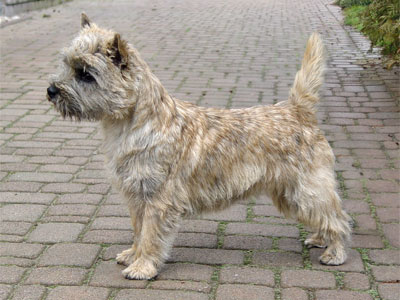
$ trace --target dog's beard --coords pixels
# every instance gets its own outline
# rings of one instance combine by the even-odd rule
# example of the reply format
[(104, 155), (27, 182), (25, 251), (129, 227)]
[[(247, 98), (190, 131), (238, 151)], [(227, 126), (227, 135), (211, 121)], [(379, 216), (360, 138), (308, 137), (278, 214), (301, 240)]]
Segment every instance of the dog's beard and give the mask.
[(92, 121), (99, 120), (101, 117), (98, 112), (93, 111), (89, 108), (85, 108), (82, 102), (82, 98), (78, 92), (74, 88), (67, 86), (59, 85), (60, 93), (57, 98), (55, 102), (54, 101), (55, 108), (61, 115), (65, 119), (69, 119), (77, 121), (86, 120)]

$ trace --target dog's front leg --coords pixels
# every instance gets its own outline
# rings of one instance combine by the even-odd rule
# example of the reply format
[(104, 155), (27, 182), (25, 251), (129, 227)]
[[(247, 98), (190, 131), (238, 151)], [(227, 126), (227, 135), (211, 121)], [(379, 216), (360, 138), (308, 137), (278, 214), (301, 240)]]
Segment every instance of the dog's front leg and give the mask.
[(142, 228), (144, 210), (144, 206), (137, 205), (134, 207), (131, 205), (129, 205), (130, 216), (134, 234), (133, 239), (133, 243), (132, 247), (119, 253), (116, 258), (118, 264), (122, 264), (123, 265), (128, 266), (133, 263), (134, 259), (134, 255), (135, 255), (138, 242)]
[(135, 251), (133, 261), (122, 273), (128, 279), (150, 279), (155, 277), (158, 273), (158, 269), (163, 263), (167, 259), (169, 251), (172, 245), (176, 229), (177, 226), (181, 218), (179, 213), (174, 209), (162, 202), (152, 201), (148, 201), (145, 205), (140, 235), (138, 237), (135, 241)]

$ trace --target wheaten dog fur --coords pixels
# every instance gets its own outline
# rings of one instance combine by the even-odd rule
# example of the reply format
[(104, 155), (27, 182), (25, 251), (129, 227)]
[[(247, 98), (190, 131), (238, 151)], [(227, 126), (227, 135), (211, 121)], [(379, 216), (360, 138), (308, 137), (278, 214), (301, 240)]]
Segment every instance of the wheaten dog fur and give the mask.
[(337, 193), (334, 172), (334, 155), (328, 143), (317, 125), (314, 106), (319, 100), (318, 91), (322, 83), (324, 60), (324, 47), (318, 34), (313, 34), (308, 41), (301, 69), (297, 74), (288, 99), (275, 105), (232, 110), (199, 107), (172, 97), (161, 84), (134, 48), (113, 31), (102, 29), (83, 15), (81, 32), (63, 52), (62, 72), (52, 78), (48, 97), (64, 117), (100, 121), (104, 137), (103, 150), (115, 184), (128, 203), (134, 231), (134, 245), (117, 256), (117, 261), (128, 266), (122, 273), (129, 279), (149, 279), (157, 275), (158, 269), (167, 258), (178, 224), (184, 216), (223, 209), (240, 199), (262, 193), (269, 195), (278, 209), (287, 217), (291, 217), (315, 230), (315, 235), (305, 241), (306, 245), (328, 247), (320, 258), (321, 264), (340, 265), (346, 260), (344, 241), (350, 237), (349, 216), (341, 209), (341, 201)]

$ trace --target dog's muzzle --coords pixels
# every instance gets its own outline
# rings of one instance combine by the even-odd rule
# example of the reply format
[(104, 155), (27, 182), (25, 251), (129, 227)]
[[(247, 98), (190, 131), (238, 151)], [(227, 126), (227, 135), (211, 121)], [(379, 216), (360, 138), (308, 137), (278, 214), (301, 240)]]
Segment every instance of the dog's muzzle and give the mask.
[(51, 85), (47, 88), (47, 90), (48, 100), (54, 103), (56, 96), (59, 94), (60, 90), (53, 84)]

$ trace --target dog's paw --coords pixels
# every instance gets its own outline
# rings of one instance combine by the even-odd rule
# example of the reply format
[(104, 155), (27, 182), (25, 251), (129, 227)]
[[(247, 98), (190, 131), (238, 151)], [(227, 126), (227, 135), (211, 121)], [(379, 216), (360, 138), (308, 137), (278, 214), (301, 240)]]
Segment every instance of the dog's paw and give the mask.
[(305, 244), (308, 249), (315, 247), (320, 248), (326, 248), (327, 246), (324, 242), (319, 239), (315, 239), (311, 237), (305, 240), (304, 243)]
[(144, 261), (139, 259), (122, 271), (122, 273), (126, 279), (135, 280), (149, 280), (155, 278), (157, 275), (157, 269), (152, 262), (150, 262)]
[(133, 261), (134, 250), (131, 248), (126, 250), (125, 250), (120, 253), (116, 256), (117, 263), (122, 265), (129, 266)]
[(320, 263), (324, 265), (328, 265), (335, 266), (341, 265), (345, 262), (346, 258), (346, 255), (334, 255), (330, 253), (323, 253), (319, 258)]

